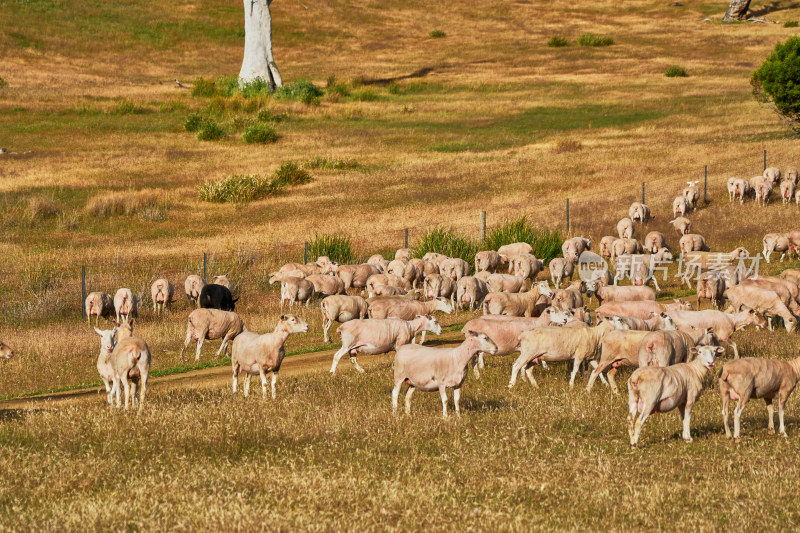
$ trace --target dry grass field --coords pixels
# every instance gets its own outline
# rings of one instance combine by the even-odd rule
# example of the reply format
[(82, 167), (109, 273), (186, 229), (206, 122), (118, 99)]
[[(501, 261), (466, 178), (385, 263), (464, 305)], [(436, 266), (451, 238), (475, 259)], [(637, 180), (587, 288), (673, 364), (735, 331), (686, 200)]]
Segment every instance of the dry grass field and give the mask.
[[(143, 293), (154, 276), (168, 276), (180, 295), (185, 274), (202, 272), (203, 252), (209, 255), (209, 274), (231, 273), (242, 297), (237, 307), (253, 331), (267, 331), (278, 316), (278, 293), (266, 285), (268, 271), (284, 260), (301, 260), (303, 241), (327, 233), (350, 236), (359, 255), (398, 248), (408, 227), (411, 243), (436, 225), (477, 238), (479, 210), (488, 211), (489, 227), (524, 214), (544, 227), (565, 229), (564, 202), (570, 198), (572, 234), (608, 235), (647, 183), (647, 200), (658, 218), (650, 225), (678, 244), (668, 224), (672, 198), (708, 165), (709, 203), (690, 217), (715, 251), (743, 245), (755, 253), (765, 232), (797, 229), (798, 206), (728, 205), (726, 178), (761, 174), (763, 149), (771, 166), (800, 166), (797, 141), (772, 111), (753, 100), (748, 79), (776, 43), (797, 32), (781, 23), (800, 19), (800, 8), (791, 2), (753, 3), (753, 11), (781, 24), (720, 24), (726, 2), (684, 0), (679, 8), (650, 0), (575, 2), (276, 1), (273, 5), (275, 52), (285, 82), (308, 79), (325, 90), (318, 105), (264, 96), (197, 96), (174, 85), (237, 74), (243, 46), (241, 5), (220, 0), (102, 3), (80, 0), (0, 0), (0, 145), (17, 154), (0, 155), (0, 339), (14, 346), (18, 356), (0, 367), (0, 398), (96, 383), (97, 336), (80, 320), (80, 268), (87, 265), (87, 289), (111, 291), (125, 285)], [(788, 402), (788, 440), (767, 435), (764, 403), (747, 407), (742, 443), (734, 446), (722, 433), (717, 390), (709, 388), (693, 413), (693, 444), (680, 441), (677, 415), (654, 416), (645, 425), (642, 450), (629, 450), (623, 397), (612, 397), (606, 388), (568, 390), (562, 365), (553, 365), (534, 392), (524, 383), (507, 392), (509, 358), (490, 359), (485, 378), (466, 380), (462, 419), (441, 420), (437, 395), (416, 394), (412, 418), (390, 415), (390, 357), (358, 376), (345, 361), (334, 378), (321, 371), (279, 380), (278, 401), (232, 398), (229, 388), (151, 389), (150, 405), (139, 418), (106, 410), (101, 397), (67, 407), (3, 413), (0, 422), (0, 528), (9, 530), (316, 529), (508, 529), (797, 529), (799, 421), (797, 397)], [(313, 181), (245, 205), (206, 203), (198, 198), (198, 186), (236, 174), (270, 175), (285, 161), (308, 167)], [(162, 322), (144, 310), (137, 332), (150, 342), (156, 375), (195, 368), (178, 357), (189, 307), (182, 299)], [(799, 351), (795, 333), (737, 332), (741, 354), (789, 359)], [(242, 128), (261, 114), (276, 118), (277, 143), (255, 146), (242, 141)], [(227, 133), (219, 141), (201, 141), (183, 128), (191, 112), (215, 116)], [(290, 353), (321, 348), (319, 310), (301, 309), (312, 330), (287, 342)], [(585, 32), (613, 37), (614, 45), (594, 48), (574, 44)], [(319, 160), (355, 162), (351, 169), (314, 168)], [(461, 311), (442, 320), (455, 329), (472, 315)], [(687, 69), (686, 78), (664, 77), (671, 64)], [(553, 35), (569, 39), (567, 48), (546, 46)], [(686, 294), (672, 281), (664, 296)], [(214, 364), (211, 341), (201, 364)]]

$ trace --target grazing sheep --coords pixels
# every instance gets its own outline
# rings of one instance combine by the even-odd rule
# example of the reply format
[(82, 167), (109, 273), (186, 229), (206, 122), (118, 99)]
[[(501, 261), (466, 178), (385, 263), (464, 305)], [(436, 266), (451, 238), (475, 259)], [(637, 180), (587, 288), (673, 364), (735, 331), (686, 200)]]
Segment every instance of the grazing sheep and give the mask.
[(375, 254), (368, 259), (367, 263), (375, 266), (380, 269), (380, 273), (384, 272), (386, 267), (388, 266), (389, 261), (385, 259), (381, 254)]
[[(199, 302), (199, 297), (202, 290), (206, 283), (204, 279), (198, 275), (189, 275), (186, 279), (184, 284), (187, 297), (187, 299), (190, 303), (195, 302), (197, 307), (200, 307)], [(271, 279), (269, 283), (272, 283)]]
[(774, 251), (781, 252), (781, 256), (779, 260), (781, 263), (790, 247), (790, 243), (787, 234), (781, 233), (770, 233), (765, 235), (762, 241), (763, 243), (763, 249), (762, 254), (765, 258), (766, 262), (770, 264), (770, 256)]
[(389, 263), (385, 271), (387, 274), (391, 274), (407, 281), (415, 289), (422, 280), (422, 271), (408, 260), (406, 259), (395, 259)]
[(779, 182), (781, 178), (781, 172), (778, 168), (774, 167), (769, 167), (764, 170), (762, 176), (768, 180), (773, 184)]
[(500, 315), (534, 317), (538, 315), (537, 307), (541, 305), (543, 309), (548, 303), (540, 301), (542, 296), (546, 298), (552, 296), (553, 292), (548, 286), (546, 282), (539, 282), (531, 287), (529, 291), (522, 293), (490, 293), (484, 298), (483, 307), (484, 315)]
[(785, 174), (784, 180), (788, 180), (793, 182), (796, 186), (798, 183), (798, 179), (800, 176), (800, 170), (796, 167), (789, 167)]
[(308, 324), (300, 318), (290, 315), (282, 315), (279, 320), (273, 332), (260, 335), (256, 333), (246, 331), (239, 334), (233, 342), (231, 359), (232, 365), (232, 384), (233, 394), (237, 393), (238, 377), (241, 372), (246, 374), (243, 393), (246, 398), (249, 394), (250, 380), (253, 375), (259, 375), (262, 383), (262, 399), (266, 399), (267, 391), (267, 381), (266, 374), (271, 372), (271, 395), (274, 400), (276, 396), (276, 383), (281, 364), (285, 355), (285, 341), (291, 333), (306, 333), (308, 329)]
[(443, 260), (440, 264), (440, 271), (441, 275), (445, 276), (457, 281), (462, 277), (470, 274), (470, 268), (468, 263), (462, 259), (458, 258), (450, 258)]
[(757, 183), (755, 190), (755, 197), (756, 203), (762, 206), (762, 207), (769, 203), (769, 198), (771, 194), (773, 189), (773, 185), (771, 181), (764, 179)]
[(425, 278), (423, 285), (424, 297), (429, 299), (442, 297), (450, 299), (451, 305), (455, 306), (455, 298), (457, 291), (457, 284), (452, 278), (446, 277), (439, 274), (433, 274)]
[(690, 233), (692, 226), (692, 222), (688, 219), (684, 217), (677, 217), (669, 222), (673, 227), (678, 235), (679, 236), (685, 235)]
[(87, 295), (85, 302), (85, 310), (87, 319), (87, 323), (91, 324), (91, 317), (96, 316), (96, 324), (99, 325), (99, 320), (101, 317), (111, 320), (115, 315), (115, 309), (114, 302), (111, 296), (103, 292), (92, 292)]
[(794, 198), (796, 185), (795, 183), (789, 180), (785, 180), (781, 182), (780, 187), (782, 202), (784, 206), (788, 205)]
[(702, 274), (698, 278), (697, 285), (698, 309), (703, 299), (709, 300), (713, 305), (717, 309), (721, 308), (724, 300), (724, 293), (726, 289), (726, 282), (725, 277), (719, 272), (707, 272)]
[(328, 296), (338, 294), (345, 294), (344, 282), (339, 278), (335, 276), (325, 275), (311, 275), (306, 277), (306, 280), (310, 282), (314, 285), (314, 290), (315, 294)]
[(576, 280), (568, 285), (566, 289), (557, 289), (553, 291), (552, 302), (552, 306), (556, 309), (561, 310), (583, 308), (584, 304), (583, 300), (584, 284), (582, 280)]
[(488, 276), (485, 281), (490, 292), (504, 292), (517, 293), (526, 292), (528, 288), (527, 280), (515, 275), (496, 273)]
[(782, 298), (774, 291), (753, 286), (741, 285), (726, 289), (725, 296), (729, 302), (729, 310), (736, 312), (752, 309), (767, 318), (769, 330), (772, 330), (772, 318), (779, 315), (783, 320), (785, 329), (790, 333), (794, 328), (798, 319), (788, 308), (788, 299)]
[(460, 389), (466, 379), (468, 363), (479, 353), (483, 351), (494, 355), (497, 351), (497, 346), (487, 335), (468, 332), (464, 341), (456, 348), (433, 348), (407, 344), (397, 349), (394, 365), (394, 387), (392, 393), (392, 410), (396, 412), (400, 389), (404, 383), (409, 385), (405, 398), (406, 413), (410, 414), (410, 403), (412, 394), (415, 389), (427, 392), (439, 391), (442, 403), (443, 417), (447, 418), (447, 388), (454, 388), (453, 400), (456, 413), (460, 416), (459, 404)]
[(600, 241), (600, 247), (599, 252), (602, 257), (607, 258), (611, 256), (613, 243), (617, 240), (617, 237), (611, 236), (603, 236)]
[(165, 309), (165, 307), (173, 302), (174, 288), (172, 284), (167, 280), (163, 278), (160, 278), (153, 283), (151, 287), (151, 296), (153, 303), (153, 311), (160, 315)]
[(691, 349), (695, 357), (693, 361), (674, 365), (666, 368), (649, 366), (636, 369), (628, 380), (629, 398), (628, 431), (632, 448), (637, 446), (642, 426), (651, 413), (667, 412), (677, 407), (683, 419), (683, 439), (688, 442), (692, 441), (690, 429), (691, 410), (704, 389), (703, 382), (708, 372), (714, 365), (714, 358), (724, 351), (722, 347), (704, 346)]
[(758, 329), (766, 326), (766, 318), (751, 310), (731, 314), (715, 310), (693, 311), (684, 311), (672, 310), (659, 315), (665, 320), (670, 319), (676, 325), (684, 330), (689, 330), (694, 327), (699, 330), (711, 329), (719, 341), (727, 344), (733, 349), (735, 359), (739, 357), (737, 344), (732, 339), (733, 333), (750, 325), (754, 325)]
[(646, 320), (651, 318), (653, 313), (659, 314), (664, 311), (673, 310), (692, 310), (691, 304), (681, 299), (675, 299), (673, 303), (663, 304), (659, 302), (649, 301), (609, 302), (605, 303), (596, 309), (595, 312), (597, 318), (607, 318), (611, 316), (627, 316)]
[[(744, 408), (750, 398), (763, 398), (767, 406), (768, 414), (768, 432), (774, 434), (774, 410), (773, 401), (777, 396), (779, 416), (779, 431), (781, 436), (786, 437), (784, 422), (784, 405), (795, 388), (800, 377), (800, 357), (788, 361), (755, 358), (746, 358), (734, 360), (724, 365), (719, 380), (719, 385), (722, 402), (722, 413), (726, 437), (738, 439), (740, 435), (740, 419)], [(732, 436), (728, 420), (729, 404), (731, 400), (738, 400), (734, 414), (734, 431)]]
[(616, 239), (612, 245), (610, 258), (613, 262), (622, 255), (640, 254), (644, 251), (641, 244), (636, 239), (630, 238), (628, 239)]
[(384, 285), (396, 287), (403, 289), (407, 291), (411, 289), (411, 284), (406, 280), (391, 274), (374, 274), (369, 277), (366, 282), (365, 287), (368, 297), (374, 297), (375, 288), (379, 285)]
[(470, 311), (481, 306), (484, 299), (489, 292), (488, 286), (486, 282), (473, 276), (464, 276), (457, 281), (457, 294), (456, 301), (459, 308), (468, 303)]
[(654, 253), (658, 252), (661, 248), (667, 248), (665, 235), (663, 233), (656, 231), (650, 231), (646, 236), (643, 242), (643, 248), (644, 252), (649, 253)]
[(623, 218), (617, 223), (616, 228), (620, 239), (629, 239), (633, 237), (635, 229), (633, 221), (629, 218)]
[(496, 272), (503, 262), (502, 258), (498, 252), (490, 250), (491, 251), (481, 251), (477, 253), (474, 260), (476, 272), (485, 271)]
[(214, 277), (212, 284), (222, 285), (222, 286), (226, 287), (229, 291), (233, 292), (233, 286), (231, 282), (228, 278), (224, 273), (223, 275), (219, 275)]
[[(591, 243), (591, 239), (586, 237), (574, 237), (566, 240), (562, 245), (562, 256), (567, 259), (577, 261), (582, 253), (587, 250), (590, 250)], [(528, 254), (518, 254), (521, 255), (530, 255)]]
[(280, 308), (281, 312), (286, 301), (291, 308), (296, 302), (305, 302), (306, 306), (309, 306), (315, 295), (314, 284), (307, 279), (296, 277), (287, 277), (281, 283), (281, 297)]
[(431, 315), (419, 315), (410, 320), (405, 320), (396, 318), (353, 320), (341, 325), (337, 330), (342, 339), (342, 346), (334, 355), (330, 373), (334, 373), (340, 360), (345, 354), (349, 354), (350, 361), (358, 372), (364, 372), (363, 368), (358, 364), (356, 357), (358, 353), (374, 355), (387, 353), (392, 350), (397, 351), (401, 346), (415, 342), (416, 335), (423, 333), (421, 345), (424, 341), (425, 333), (430, 332), (438, 336), (443, 331), (436, 318)]
[(365, 263), (367, 264), (347, 265), (341, 265), (337, 270), (336, 275), (343, 281), (345, 290), (352, 288), (362, 289), (365, 288), (367, 280), (373, 275), (381, 274), (381, 268), (375, 264)]
[(733, 187), (734, 201), (737, 197), (742, 205), (745, 199), (745, 196), (749, 195), (752, 189), (748, 180), (738, 178), (733, 182)]
[(115, 379), (115, 370), (111, 362), (111, 355), (114, 349), (116, 342), (117, 326), (110, 330), (101, 330), (95, 326), (94, 330), (101, 338), (100, 342), (101, 346), (96, 366), (105, 387), (107, 395), (107, 403), (113, 406), (113, 386)]
[(710, 250), (703, 236), (699, 234), (686, 234), (680, 238), (679, 243), (680, 251), (685, 255), (691, 252), (704, 251), (710, 251)]
[(372, 298), (391, 297), (409, 296), (413, 299), (420, 299), (421, 295), (419, 289), (413, 289), (409, 291), (396, 287), (385, 285), (375, 285), (372, 292)]
[(329, 330), (334, 321), (342, 323), (357, 319), (364, 319), (367, 315), (369, 304), (365, 299), (359, 296), (339, 295), (333, 295), (327, 297), (320, 302), (320, 306), (322, 314), (324, 340), (325, 344), (330, 342), (329, 334)]
[(535, 282), (540, 272), (543, 270), (544, 266), (543, 261), (530, 254), (520, 254), (513, 257), (510, 261), (511, 266), (510, 270), (513, 271), (513, 275), (523, 279), (529, 279), (533, 283)]
[[(117, 332), (117, 342), (110, 357), (110, 361), (114, 371), (114, 383), (113, 388), (116, 393), (116, 406), (120, 408), (120, 384), (124, 388), (125, 398), (124, 407), (127, 411), (130, 399), (135, 407), (137, 403), (136, 394), (139, 393), (138, 406), (138, 412), (142, 411), (145, 401), (146, 389), (151, 363), (151, 353), (148, 346), (144, 340), (133, 336), (134, 318), (130, 318), (129, 322), (120, 326)], [(134, 383), (135, 387), (132, 395), (131, 393), (129, 379)]]
[(114, 297), (114, 305), (117, 322), (126, 322), (138, 316), (138, 296), (137, 298), (129, 288), (121, 288), (116, 293)]
[(207, 308), (220, 309), (226, 311), (235, 311), (235, 303), (239, 300), (233, 298), (231, 292), (224, 286), (213, 284), (207, 284), (202, 289), (198, 300), (201, 308)]
[(573, 278), (575, 263), (565, 258), (553, 258), (550, 262), (548, 266), (550, 273), (551, 281), (556, 288), (560, 288), (563, 278), (568, 277), (571, 283)]
[[(449, 314), (453, 311), (452, 305), (445, 299), (439, 298), (424, 302), (403, 299), (388, 298), (374, 301), (370, 305), (368, 313), (370, 318), (400, 318), (404, 320), (413, 320), (414, 317), (420, 315), (429, 315), (436, 311), (440, 311)], [(424, 343), (424, 333), (422, 340)]]
[(409, 248), (401, 248), (396, 251), (395, 256), (395, 260), (410, 260), (413, 256), (413, 251)]
[(688, 213), (691, 209), (689, 202), (685, 197), (681, 195), (675, 198), (673, 202), (673, 216), (677, 217), (680, 216), (682, 217)]
[(507, 260), (508, 258), (524, 253), (532, 253), (533, 250), (531, 245), (527, 243), (523, 242), (518, 242), (502, 246), (497, 249), (499, 255)]
[(230, 342), (238, 335), (247, 329), (242, 319), (234, 312), (215, 309), (201, 309), (192, 310), (189, 316), (185, 340), (180, 354), (181, 360), (184, 360), (184, 353), (193, 339), (197, 342), (195, 362), (199, 360), (204, 340), (213, 340), (223, 338), (222, 342), (216, 354), (216, 358), (224, 353)]
[(656, 217), (651, 215), (651, 211), (649, 206), (645, 204), (637, 202), (633, 202), (629, 209), (629, 218), (634, 222), (645, 224)]
[(694, 181), (687, 181), (687, 187), (683, 189), (682, 194), (687, 200), (690, 208), (692, 210), (696, 209), (698, 203), (700, 198), (700, 190), (698, 186), (699, 180)]
[(291, 271), (279, 272), (274, 272), (269, 274), (269, 278), (268, 283), (271, 285), (275, 283), (280, 283), (286, 279), (291, 278), (289, 277), (305, 278), (306, 276), (305, 272), (298, 270), (289, 270)]

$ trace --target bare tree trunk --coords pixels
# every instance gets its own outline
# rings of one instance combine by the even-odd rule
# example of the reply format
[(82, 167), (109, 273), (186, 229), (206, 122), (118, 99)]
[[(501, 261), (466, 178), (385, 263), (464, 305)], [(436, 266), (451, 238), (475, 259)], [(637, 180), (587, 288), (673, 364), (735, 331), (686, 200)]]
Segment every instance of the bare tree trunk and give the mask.
[(728, 8), (722, 21), (744, 20), (746, 19), (746, 15), (749, 8), (750, 0), (731, 0)]
[(244, 0), (245, 18), (245, 44), (243, 61), (239, 76), (239, 83), (250, 82), (257, 78), (261, 78), (268, 82), (272, 91), (282, 85), (282, 80), (273, 56), (272, 47), (271, 15), (270, 8), (271, 0)]

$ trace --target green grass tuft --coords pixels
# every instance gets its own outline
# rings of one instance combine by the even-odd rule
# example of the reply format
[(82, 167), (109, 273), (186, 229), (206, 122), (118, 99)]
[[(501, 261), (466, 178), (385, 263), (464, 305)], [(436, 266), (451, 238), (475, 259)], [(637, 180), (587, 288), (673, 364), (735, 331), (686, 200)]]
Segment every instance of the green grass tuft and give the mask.
[(439, 29), (434, 29), (436, 30), (432, 30), (429, 34), (429, 37), (434, 38), (442, 38), (446, 37), (446, 33), (443, 30)]
[(356, 258), (352, 248), (351, 239), (346, 236), (331, 234), (315, 234), (314, 238), (308, 242), (309, 260), (314, 260), (320, 256), (328, 256), (331, 260), (341, 264), (347, 264), (355, 262)]
[(297, 163), (289, 161), (281, 164), (279, 168), (275, 172), (272, 181), (280, 187), (292, 185), (298, 185), (310, 182), (312, 178), (308, 172), (300, 167)]
[(278, 139), (278, 135), (274, 128), (270, 125), (262, 122), (259, 122), (246, 128), (243, 134), (243, 139), (248, 143), (258, 143), (263, 144), (276, 142)]
[(187, 117), (184, 123), (184, 127), (186, 131), (190, 132), (194, 132), (198, 131), (205, 121), (204, 117), (197, 113), (190, 113)]
[(305, 162), (303, 166), (310, 169), (337, 170), (349, 170), (358, 168), (359, 164), (357, 160), (353, 159), (330, 159), (318, 156)]
[(792, 20), (784, 22), (783, 27), (787, 28), (791, 28), (798, 27), (798, 21), (796, 20)]
[(517, 242), (525, 242), (533, 246), (532, 255), (547, 262), (551, 259), (560, 255), (563, 240), (558, 231), (535, 226), (525, 215), (519, 218), (506, 220), (501, 226), (494, 229), (486, 236), (485, 249), (497, 250), (501, 246)]
[(199, 199), (206, 202), (227, 203), (247, 203), (267, 196), (271, 192), (270, 181), (256, 175), (232, 175), (224, 179), (216, 182), (208, 182), (200, 186), (199, 191)]
[(294, 82), (284, 85), (276, 90), (275, 95), (276, 98), (298, 101), (308, 105), (319, 105), (320, 101), (320, 97), (324, 94), (323, 90), (308, 80), (300, 79)]
[(197, 135), (198, 140), (206, 141), (217, 140), (221, 139), (225, 133), (224, 129), (212, 119), (206, 119), (199, 127)]
[(608, 46), (615, 44), (613, 38), (606, 36), (601, 36), (589, 33), (580, 36), (577, 40), (577, 44), (581, 46), (591, 46), (595, 47)]
[(547, 45), (550, 47), (565, 47), (569, 45), (569, 41), (565, 38), (560, 36), (553, 36), (548, 40)]
[(465, 237), (457, 235), (452, 229), (435, 228), (426, 232), (413, 246), (414, 257), (421, 257), (430, 252), (434, 252), (447, 255), (450, 257), (458, 257), (466, 261), (471, 264), (479, 248), (478, 244)]
[(673, 65), (668, 68), (665, 74), (666, 77), (688, 77), (688, 74), (685, 69), (677, 65)]

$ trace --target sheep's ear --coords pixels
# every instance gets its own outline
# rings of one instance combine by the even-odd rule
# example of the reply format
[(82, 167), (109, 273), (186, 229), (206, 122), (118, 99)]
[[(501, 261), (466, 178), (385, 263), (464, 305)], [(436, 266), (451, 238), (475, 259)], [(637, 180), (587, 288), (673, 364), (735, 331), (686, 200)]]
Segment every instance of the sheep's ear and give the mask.
[(694, 347), (692, 349), (691, 347), (691, 352), (693, 355), (697, 355), (699, 352), (698, 348)]
[(113, 325), (114, 323), (115, 328), (121, 327), (120, 326), (120, 325), (116, 320), (112, 320)]
[(756, 315), (757, 314), (755, 310), (753, 309), (751, 309), (747, 312), (752, 315)]
[(133, 328), (135, 320), (132, 316), (128, 321), (128, 325), (132, 328)]
[(94, 330), (98, 335), (103, 336), (104, 332), (98, 328), (97, 327), (93, 327)]
[(722, 355), (724, 352), (724, 348), (720, 346), (716, 346), (714, 352), (718, 355)]
[(281, 315), (280, 318), (281, 322), (282, 321), (287, 319), (286, 315)]

